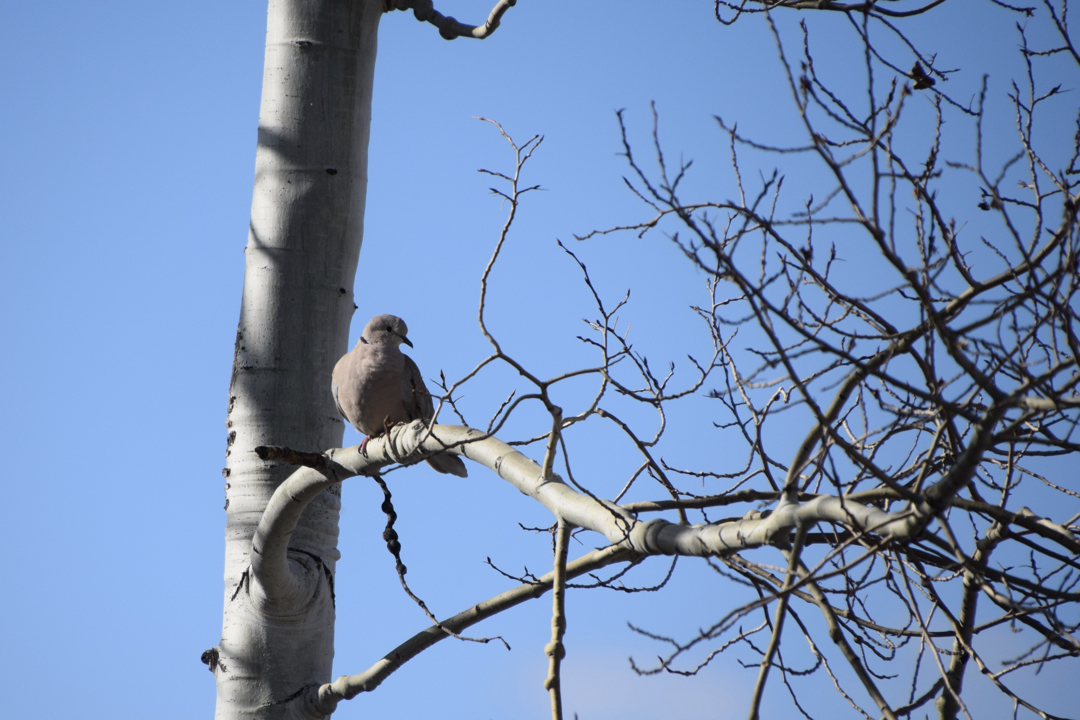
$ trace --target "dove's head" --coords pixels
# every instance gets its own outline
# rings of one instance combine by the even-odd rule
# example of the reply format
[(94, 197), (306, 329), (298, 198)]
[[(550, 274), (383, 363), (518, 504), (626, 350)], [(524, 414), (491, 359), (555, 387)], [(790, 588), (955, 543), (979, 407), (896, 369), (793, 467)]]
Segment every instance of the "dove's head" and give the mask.
[(399, 317), (387, 314), (383, 314), (372, 318), (366, 326), (362, 334), (362, 340), (373, 345), (392, 345), (396, 347), (403, 343), (412, 347), (413, 345), (407, 336), (408, 328), (404, 321)]

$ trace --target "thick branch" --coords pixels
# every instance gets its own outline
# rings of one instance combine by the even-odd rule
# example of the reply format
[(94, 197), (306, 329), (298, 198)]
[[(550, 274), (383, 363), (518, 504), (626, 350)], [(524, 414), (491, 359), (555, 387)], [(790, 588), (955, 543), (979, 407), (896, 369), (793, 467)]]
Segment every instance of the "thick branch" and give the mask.
[(520, 491), (573, 525), (600, 533), (611, 543), (622, 545), (642, 555), (677, 555), (704, 556), (772, 544), (778, 539), (784, 540), (797, 523), (809, 527), (823, 520), (900, 541), (911, 539), (913, 532), (925, 526), (926, 519), (919, 509), (892, 513), (834, 496), (818, 496), (806, 503), (782, 502), (771, 514), (715, 524), (686, 526), (659, 519), (642, 523), (616, 504), (579, 493), (555, 475), (545, 482), (543, 470), (536, 462), (499, 440), (463, 426), (436, 425), (429, 431), (421, 421), (399, 426), (368, 444), (366, 457), (356, 448), (327, 451), (328, 467), (322, 472), (307, 468), (298, 471), (279, 487), (266, 509), (254, 539), (253, 569), (257, 578), (275, 578), (277, 586), (286, 587), (290, 576), (284, 556), (290, 534), (307, 503), (330, 484), (401, 461), (412, 463), (433, 452), (444, 451), (456, 453), (488, 467)]

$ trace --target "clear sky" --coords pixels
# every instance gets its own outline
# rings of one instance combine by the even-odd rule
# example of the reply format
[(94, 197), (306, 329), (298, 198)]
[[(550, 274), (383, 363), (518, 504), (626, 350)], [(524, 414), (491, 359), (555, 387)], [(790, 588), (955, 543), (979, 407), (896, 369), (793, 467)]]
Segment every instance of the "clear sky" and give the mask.
[[(219, 640), (222, 596), (224, 424), (253, 178), (266, 7), (258, 1), (86, 2), (0, 4), (0, 432), (6, 453), (3, 484), (7, 558), (0, 597), (0, 715), (12, 718), (196, 718), (212, 714), (215, 683), (198, 656)], [(704, 302), (704, 282), (666, 242), (625, 236), (574, 244), (573, 235), (649, 217), (624, 186), (616, 110), (622, 108), (645, 157), (654, 101), (668, 155), (695, 159), (689, 195), (725, 199), (735, 191), (716, 114), (770, 143), (799, 143), (799, 130), (771, 36), (760, 17), (723, 28), (707, 2), (521, 0), (489, 41), (445, 40), (404, 12), (383, 17), (375, 82), (366, 223), (352, 341), (370, 316), (387, 311), (407, 319), (418, 364), (428, 377), (460, 377), (487, 353), (475, 321), (479, 279), (506, 213), (477, 168), (510, 171), (513, 158), (497, 131), (474, 116), (496, 119), (518, 140), (545, 135), (524, 179), (545, 189), (527, 197), (492, 287), (493, 325), (510, 349), (546, 375), (589, 362), (575, 337), (595, 313), (577, 269), (554, 242), (559, 237), (581, 255), (608, 303), (633, 290), (627, 311), (640, 351), (686, 371), (685, 353), (667, 356), (671, 340), (697, 327), (689, 305)], [(648, 661), (664, 649), (631, 633), (626, 622), (667, 634), (692, 633), (731, 609), (744, 592), (691, 563), (682, 563), (671, 585), (659, 594), (572, 593), (569, 603), (566, 709), (585, 718), (745, 717), (745, 689), (757, 674), (726, 654), (697, 679), (633, 676), (626, 657)], [(547, 572), (548, 541), (518, 528), (551, 524), (540, 508), (477, 468), (463, 484), (418, 468), (392, 475), (408, 577), (436, 614), (451, 615), (512, 585), (484, 564), (486, 556), (509, 572)], [(514, 650), (446, 641), (390, 678), (376, 693), (343, 704), (336, 717), (542, 718), (550, 602), (546, 597), (474, 629), (481, 635), (503, 634)], [(360, 672), (428, 622), (400, 590), (383, 542), (378, 490), (358, 478), (344, 487), (335, 675)], [(1004, 109), (1009, 80), (1018, 76), (1016, 17), (988, 3), (955, 0), (907, 27), (953, 74), (948, 93), (966, 103), (989, 72), (991, 102)], [(798, 46), (797, 20), (807, 18), (822, 67), (843, 86), (853, 33), (844, 18), (781, 14), (782, 32)], [(723, 459), (707, 403), (676, 427), (670, 460), (703, 466)], [(1046, 119), (1047, 143), (1071, 140), (1080, 84), (1075, 65), (1044, 79), (1068, 91)], [(606, 438), (582, 435), (577, 473), (607, 491), (626, 475), (604, 479)], [(466, 398), (481, 425), (513, 380), (496, 373)], [(491, 1), (443, 0), (438, 8), (469, 23), (486, 17)], [(823, 713), (847, 712), (817, 675), (806, 691)], [(947, 149), (970, 160), (971, 127), (956, 117)], [(988, 146), (1004, 145), (1015, 129), (1009, 116), (988, 129)], [(1023, 687), (1050, 694), (1061, 677), (1052, 667)], [(789, 170), (795, 201), (814, 186), (796, 162)], [(660, 580), (668, 566), (659, 560), (632, 578), (642, 585)], [(1007, 717), (1012, 708), (993, 697), (976, 717)], [(789, 699), (777, 682), (774, 714), (785, 717)], [(587, 536), (575, 556), (601, 541)]]

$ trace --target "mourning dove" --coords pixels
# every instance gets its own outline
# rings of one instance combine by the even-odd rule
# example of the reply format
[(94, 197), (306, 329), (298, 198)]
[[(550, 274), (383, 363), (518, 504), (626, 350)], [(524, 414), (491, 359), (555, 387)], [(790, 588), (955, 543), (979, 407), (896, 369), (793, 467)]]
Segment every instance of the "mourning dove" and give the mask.
[[(385, 430), (397, 424), (419, 419), (429, 422), (434, 416), (433, 401), (415, 362), (400, 351), (401, 343), (414, 346), (407, 336), (407, 326), (402, 319), (385, 313), (370, 320), (354, 348), (337, 362), (332, 373), (332, 391), (339, 413), (359, 431), (369, 437), (381, 435)], [(437, 472), (467, 477), (466, 465), (457, 456), (441, 453), (425, 459)]]

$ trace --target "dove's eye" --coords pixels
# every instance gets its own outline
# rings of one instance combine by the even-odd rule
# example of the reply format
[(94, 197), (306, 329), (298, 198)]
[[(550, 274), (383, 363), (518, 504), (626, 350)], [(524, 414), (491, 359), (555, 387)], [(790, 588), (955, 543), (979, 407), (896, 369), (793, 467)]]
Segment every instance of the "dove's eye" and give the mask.
[(384, 327), (385, 331), (390, 332), (392, 332), (392, 329), (390, 325)]

